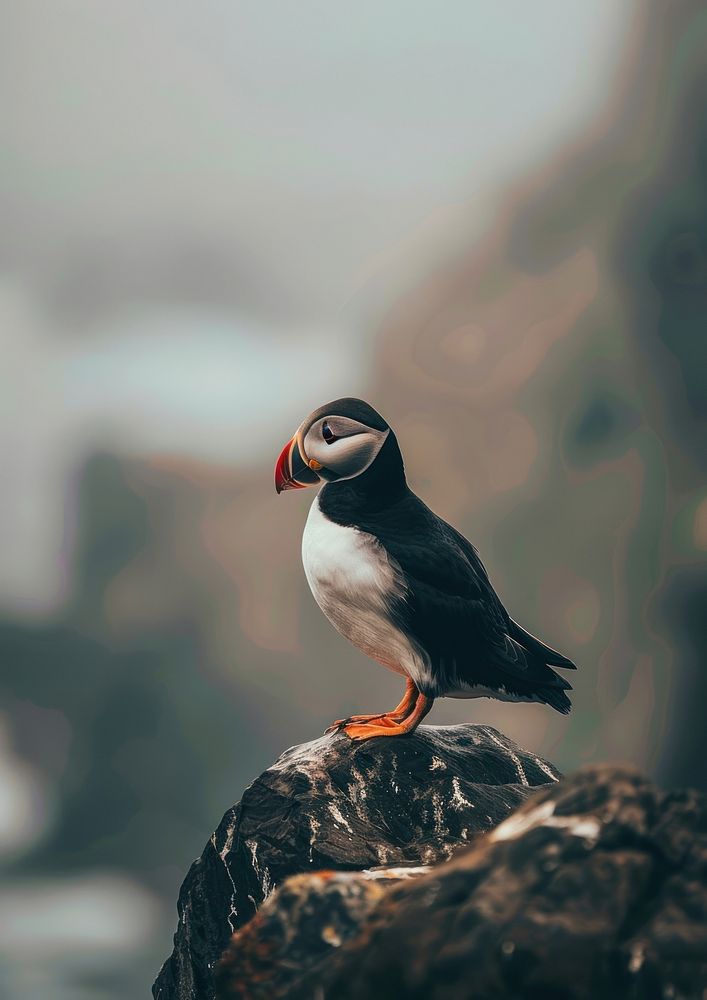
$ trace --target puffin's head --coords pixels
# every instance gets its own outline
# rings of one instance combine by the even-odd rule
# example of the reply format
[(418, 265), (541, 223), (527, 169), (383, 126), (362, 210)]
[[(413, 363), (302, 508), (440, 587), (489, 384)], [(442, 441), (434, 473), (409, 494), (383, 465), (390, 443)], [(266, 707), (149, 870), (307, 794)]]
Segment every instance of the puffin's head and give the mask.
[(311, 413), (300, 426), (291, 440), (284, 447), (275, 466), (275, 484), (277, 492), (316, 485), (322, 480), (329, 482), (354, 479), (369, 469), (392, 433), (386, 421), (366, 402), (353, 398), (343, 398), (328, 403)]

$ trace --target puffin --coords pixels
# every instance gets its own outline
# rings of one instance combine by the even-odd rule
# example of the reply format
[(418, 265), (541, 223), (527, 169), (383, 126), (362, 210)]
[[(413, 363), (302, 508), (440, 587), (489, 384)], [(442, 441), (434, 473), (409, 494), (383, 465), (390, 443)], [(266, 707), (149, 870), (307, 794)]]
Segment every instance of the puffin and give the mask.
[(397, 737), (412, 733), (431, 709), (436, 698), (491, 698), (514, 702), (541, 702), (564, 714), (570, 713), (569, 683), (552, 668), (575, 669), (575, 663), (514, 622), (497, 595), (475, 547), (458, 531), (436, 514), (408, 487), (400, 447), (391, 426), (371, 405), (357, 398), (340, 398), (317, 408), (305, 419), (281, 451), (275, 466), (276, 493), (323, 485), (310, 508), (302, 538), (302, 558), (305, 574), (316, 603), (338, 632), (369, 657), (405, 678), (405, 691), (399, 704), (391, 711), (336, 720), (326, 732), (342, 731), (355, 741), (378, 737)]

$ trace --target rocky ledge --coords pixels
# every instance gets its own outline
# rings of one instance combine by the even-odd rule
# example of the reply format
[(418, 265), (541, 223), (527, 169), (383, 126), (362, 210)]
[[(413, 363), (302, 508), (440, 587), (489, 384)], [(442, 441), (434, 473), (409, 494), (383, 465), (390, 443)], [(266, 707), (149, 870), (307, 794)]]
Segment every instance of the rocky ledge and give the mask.
[[(411, 1000), (561, 1000), (703, 1000), (707, 995), (707, 797), (691, 791), (665, 793), (628, 767), (592, 767), (543, 790), (451, 861), (421, 872), (409, 870), (344, 875), (324, 872), (290, 878), (263, 906), (254, 920), (234, 937), (219, 966), (219, 997), (225, 1000), (387, 1000), (407, 997)], [(453, 792), (444, 801), (446, 811), (452, 809)], [(466, 788), (460, 794), (469, 803), (472, 797)]]
[[(261, 953), (256, 923), (250, 928), (254, 979), (251, 992), (226, 995), (269, 997), (288, 995), (296, 979), (304, 985), (306, 977), (344, 943), (387, 896), (387, 884), (414, 875), (410, 868), (442, 863), (506, 819), (539, 786), (557, 782), (559, 774), (551, 764), (523, 749), (490, 727), (466, 725), (451, 727), (422, 726), (410, 737), (354, 743), (343, 734), (333, 734), (288, 750), (246, 790), (241, 801), (228, 811), (183, 883), (178, 902), (179, 920), (172, 954), (163, 967), (153, 987), (154, 1000), (213, 1000), (214, 968), (234, 932), (247, 925), (263, 902), (289, 876), (313, 871), (357, 872), (384, 867), (389, 871), (354, 877), (319, 875), (317, 885), (327, 890), (311, 894), (305, 884), (290, 883), (278, 897), (283, 908), (263, 912), (263, 922), (272, 929)], [(290, 935), (288, 912), (310, 912), (299, 904), (310, 896), (315, 907), (326, 897), (327, 905), (317, 910), (323, 922), (312, 939), (303, 924), (298, 946), (302, 957), (300, 970), (292, 970), (293, 952), (289, 946), (279, 957), (291, 970), (289, 981), (275, 961), (282, 935)], [(240, 974), (226, 977), (232, 988), (244, 981)], [(269, 973), (280, 970), (280, 981), (267, 980)]]

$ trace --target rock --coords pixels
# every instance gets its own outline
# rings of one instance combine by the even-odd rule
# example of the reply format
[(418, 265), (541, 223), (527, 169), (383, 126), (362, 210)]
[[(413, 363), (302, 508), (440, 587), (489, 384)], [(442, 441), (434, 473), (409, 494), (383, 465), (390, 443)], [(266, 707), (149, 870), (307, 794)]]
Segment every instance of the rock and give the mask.
[[(329, 962), (286, 995), (294, 1000), (316, 996), (320, 1000), (387, 1000), (391, 997), (437, 1000), (551, 998), (567, 1000), (648, 1000), (707, 997), (707, 796), (690, 791), (664, 793), (631, 769), (603, 766), (590, 768), (542, 791), (468, 851), (415, 880), (388, 890), (364, 920), (360, 933), (331, 954)], [(223, 998), (247, 995), (224, 991)]]
[(410, 737), (354, 743), (343, 734), (328, 735), (287, 751), (246, 790), (240, 803), (229, 810), (185, 880), (178, 901), (179, 920), (172, 955), (165, 963), (152, 989), (155, 1000), (210, 1000), (214, 995), (213, 968), (234, 931), (249, 921), (265, 898), (291, 874), (324, 869), (359, 871), (378, 866), (433, 864), (443, 860), (507, 817), (537, 786), (558, 780), (556, 769), (488, 726), (465, 725), (452, 727), (422, 726)]
[(216, 970), (217, 994), (233, 1000), (269, 1000), (290, 995), (292, 991), (305, 986), (324, 967), (334, 951), (359, 932), (361, 926), (380, 902), (387, 888), (404, 879), (414, 877), (429, 870), (428, 866), (369, 870), (362, 873), (326, 871), (292, 876), (264, 902), (256, 915), (233, 937)]

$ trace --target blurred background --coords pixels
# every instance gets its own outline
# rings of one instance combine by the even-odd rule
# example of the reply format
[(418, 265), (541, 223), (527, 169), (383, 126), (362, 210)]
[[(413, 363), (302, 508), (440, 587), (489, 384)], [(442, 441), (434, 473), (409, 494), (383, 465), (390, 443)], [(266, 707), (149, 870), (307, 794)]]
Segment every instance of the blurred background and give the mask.
[(323, 2), (4, 0), (0, 34), (0, 342), (2, 346), (0, 540), (0, 994), (10, 1000), (143, 997), (171, 946), (177, 891), (191, 861), (244, 787), (287, 746), (316, 737), (336, 716), (393, 706), (400, 681), (341, 641), (317, 609), (303, 579), (298, 547), (311, 493), (275, 495), (271, 473), (279, 450), (309, 410), (341, 394), (362, 395), (383, 411), (398, 432), (413, 489), (476, 543), (513, 617), (577, 660), (573, 716), (486, 701), (437, 703), (433, 723), (488, 722), (567, 770), (604, 758), (633, 760), (667, 786), (705, 785), (707, 671), (707, 8), (690, 0), (541, 0), (537, 3)]

